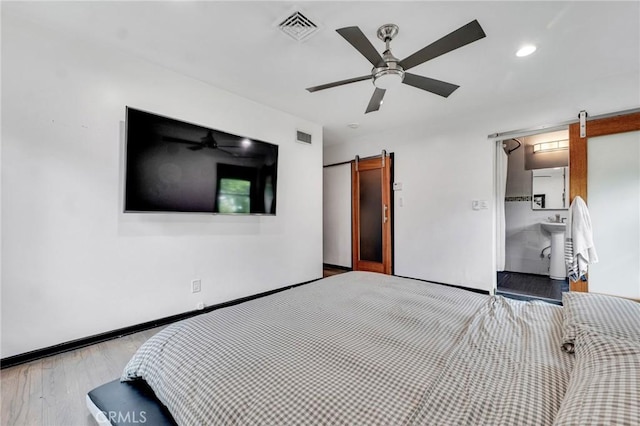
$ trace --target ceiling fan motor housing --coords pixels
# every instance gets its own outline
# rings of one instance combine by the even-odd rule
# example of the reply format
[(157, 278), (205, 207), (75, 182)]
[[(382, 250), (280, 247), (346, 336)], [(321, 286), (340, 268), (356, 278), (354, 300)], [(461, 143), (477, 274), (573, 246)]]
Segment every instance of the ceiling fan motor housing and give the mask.
[(382, 55), (383, 62), (380, 66), (372, 68), (372, 82), (377, 88), (386, 89), (398, 85), (404, 81), (404, 69), (398, 64), (399, 60), (391, 53), (389, 43), (398, 33), (399, 29), (397, 25), (393, 24), (385, 24), (378, 29), (377, 34), (378, 38), (386, 43), (386, 49)]

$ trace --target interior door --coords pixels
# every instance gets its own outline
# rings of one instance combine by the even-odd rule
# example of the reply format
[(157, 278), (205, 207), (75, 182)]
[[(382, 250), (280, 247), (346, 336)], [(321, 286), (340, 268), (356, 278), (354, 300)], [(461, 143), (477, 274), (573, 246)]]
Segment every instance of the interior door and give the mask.
[(353, 270), (371, 271), (387, 274), (392, 274), (391, 215), (391, 158), (385, 154), (383, 156), (356, 161), (352, 163), (352, 251), (353, 259), (352, 264)]
[[(617, 204), (622, 200), (616, 198), (619, 189), (629, 189), (628, 185), (635, 185), (636, 191), (638, 187), (638, 175), (632, 173), (637, 166), (630, 165), (628, 161), (614, 158), (608, 171), (600, 165), (591, 164), (596, 172), (606, 171), (598, 180), (602, 180), (603, 176), (614, 182), (605, 189), (596, 192), (593, 207), (587, 197), (588, 190), (598, 190), (592, 176), (587, 175), (590, 164), (588, 149), (592, 142), (596, 143), (599, 150), (596, 156), (603, 157), (610, 154), (606, 150), (619, 151), (618, 138), (608, 138), (604, 136), (640, 131), (640, 112), (589, 121), (586, 124), (586, 137), (580, 137), (579, 123), (570, 125), (570, 198), (571, 202), (577, 196), (581, 196), (592, 211), (592, 224), (594, 228), (594, 243), (602, 264), (592, 265), (603, 269), (613, 260), (627, 256), (638, 251), (638, 247), (631, 251), (623, 249), (625, 242), (630, 239), (637, 246), (637, 237), (630, 236), (638, 227), (639, 218), (636, 211), (634, 219), (627, 216), (633, 213), (624, 208), (620, 211), (616, 211)], [(596, 235), (596, 226), (598, 232), (603, 231), (607, 237), (613, 237), (615, 241), (608, 246), (613, 248), (618, 247), (617, 252), (613, 251), (608, 255), (609, 248), (603, 238), (602, 253)], [(589, 291), (589, 283), (585, 281), (570, 281), (570, 291)], [(635, 220), (635, 228), (625, 228), (617, 231), (612, 225), (619, 225), (621, 218)], [(639, 279), (636, 273), (634, 278), (626, 278), (630, 287), (640, 291)], [(623, 152), (612, 152), (621, 156), (636, 156), (638, 151), (629, 151), (627, 146)], [(612, 293), (605, 287), (598, 286), (594, 291)], [(637, 264), (638, 259), (634, 258), (624, 266)], [(628, 194), (617, 196), (628, 200)], [(607, 215), (598, 215), (599, 211), (606, 211)], [(606, 220), (597, 220), (601, 216)], [(626, 294), (619, 294), (629, 297), (634, 297)], [(637, 293), (635, 298), (640, 297)]]

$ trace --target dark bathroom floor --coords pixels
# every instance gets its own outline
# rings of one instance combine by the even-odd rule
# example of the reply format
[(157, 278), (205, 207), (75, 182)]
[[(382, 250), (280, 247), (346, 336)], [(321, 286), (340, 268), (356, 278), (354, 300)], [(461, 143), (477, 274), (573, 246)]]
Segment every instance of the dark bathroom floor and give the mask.
[(510, 297), (523, 300), (540, 299), (557, 302), (562, 300), (562, 292), (569, 291), (569, 286), (568, 279), (562, 280), (556, 280), (552, 279), (548, 276), (505, 271), (497, 273), (497, 293), (506, 297)]

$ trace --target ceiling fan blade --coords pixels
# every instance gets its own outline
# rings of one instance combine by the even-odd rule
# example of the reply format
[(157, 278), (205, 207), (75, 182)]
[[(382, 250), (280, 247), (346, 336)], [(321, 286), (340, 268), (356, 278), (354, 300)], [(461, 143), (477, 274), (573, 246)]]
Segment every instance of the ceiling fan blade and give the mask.
[(442, 81), (421, 76), (409, 73), (405, 73), (403, 83), (441, 96), (446, 98), (460, 86)]
[(487, 36), (486, 35), (477, 20), (474, 20), (438, 40), (404, 59), (399, 62), (405, 71), (439, 56), (478, 40)]
[(223, 152), (234, 157), (238, 157), (239, 156), (238, 154), (219, 147), (218, 147), (214, 149), (217, 149), (215, 150)]
[(371, 74), (366, 76), (363, 76), (335, 82), (308, 88), (306, 90), (312, 93), (313, 92), (330, 88), (348, 84), (351, 83), (367, 80), (372, 78)]
[(173, 142), (190, 144), (199, 145), (200, 143), (201, 142), (197, 142), (179, 138), (168, 136), (162, 136), (162, 139), (169, 142)]
[(378, 111), (381, 105), (384, 95), (386, 91), (385, 89), (376, 88), (373, 94), (365, 112), (365, 114), (371, 112)]
[(357, 50), (375, 67), (382, 66), (384, 62), (381, 56), (368, 39), (356, 25), (352, 27), (347, 27), (335, 30)]

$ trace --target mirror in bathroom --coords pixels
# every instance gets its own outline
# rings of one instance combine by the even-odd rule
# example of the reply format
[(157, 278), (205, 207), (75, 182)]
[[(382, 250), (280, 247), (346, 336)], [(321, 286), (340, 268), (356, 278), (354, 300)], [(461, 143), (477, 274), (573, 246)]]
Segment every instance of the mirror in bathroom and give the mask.
[(532, 210), (555, 210), (568, 208), (568, 180), (569, 178), (568, 167), (558, 167), (532, 170)]

